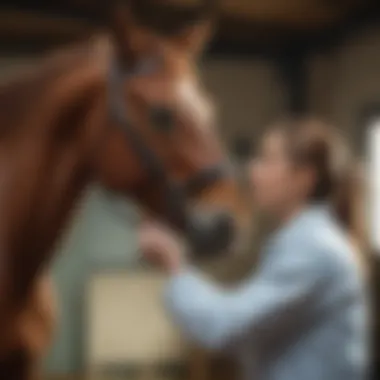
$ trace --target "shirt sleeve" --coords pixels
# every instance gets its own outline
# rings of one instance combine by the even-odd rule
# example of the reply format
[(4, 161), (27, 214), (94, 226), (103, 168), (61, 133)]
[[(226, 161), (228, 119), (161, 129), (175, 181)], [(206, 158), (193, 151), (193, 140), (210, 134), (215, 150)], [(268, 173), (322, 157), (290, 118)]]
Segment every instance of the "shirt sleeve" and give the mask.
[(289, 323), (293, 323), (302, 316), (305, 310), (310, 310), (310, 306), (322, 290), (327, 274), (327, 268), (321, 255), (307, 244), (289, 245), (271, 253), (271, 260), (267, 260), (256, 273), (238, 288), (231, 290), (224, 290), (210, 283), (194, 270), (188, 269), (174, 277), (170, 280), (166, 290), (166, 305), (175, 322), (190, 339), (207, 348), (214, 349), (220, 349), (249, 331), (250, 335), (259, 334), (268, 329), (274, 334), (276, 329), (287, 329)]

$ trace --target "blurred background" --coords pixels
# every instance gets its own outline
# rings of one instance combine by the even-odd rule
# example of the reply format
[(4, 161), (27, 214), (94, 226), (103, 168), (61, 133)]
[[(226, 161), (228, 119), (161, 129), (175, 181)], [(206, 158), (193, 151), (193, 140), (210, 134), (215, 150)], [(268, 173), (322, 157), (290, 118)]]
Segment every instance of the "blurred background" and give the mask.
[[(376, 253), (380, 246), (380, 2), (365, 0), (221, 0), (221, 14), (219, 28), (201, 63), (203, 78), (218, 107), (220, 132), (239, 165), (255, 148), (255, 139), (273, 120), (286, 113), (304, 113), (322, 117), (336, 125), (347, 135), (365, 165), (363, 171), (367, 184), (365, 208), (370, 239), (371, 260), (377, 265)], [(85, 373), (96, 379), (173, 378), (222, 379), (222, 375), (214, 371), (218, 367), (226, 379), (234, 379), (221, 364), (221, 360), (187, 345), (167, 320), (161, 308), (159, 295), (163, 280), (160, 274), (144, 266), (138, 259), (135, 233), (139, 215), (132, 205), (107, 196), (102, 189), (95, 187), (89, 191), (84, 204), (64, 241), (52, 269), (60, 305), (60, 318), (55, 340), (46, 362), (46, 373), (49, 379), (81, 379)], [(37, 62), (42, 55), (96, 32), (104, 22), (94, 0), (72, 0), (48, 2), (31, 0), (2, 0), (0, 7), (0, 73), (4, 78)], [(185, 21), (196, 13), (198, 0), (161, 1), (160, 13), (148, 6), (141, 6), (141, 15), (158, 28)], [(247, 268), (247, 261), (253, 265), (254, 252), (260, 236), (256, 236), (249, 255), (234, 265), (220, 264), (219, 268), (225, 278), (242, 276), (241, 267)]]

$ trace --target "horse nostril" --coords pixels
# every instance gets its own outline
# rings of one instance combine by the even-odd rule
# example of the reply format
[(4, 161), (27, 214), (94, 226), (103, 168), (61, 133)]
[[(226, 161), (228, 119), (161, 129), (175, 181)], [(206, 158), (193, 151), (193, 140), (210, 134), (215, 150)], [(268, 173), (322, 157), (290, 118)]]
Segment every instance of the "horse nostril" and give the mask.
[(191, 219), (189, 226), (188, 234), (190, 243), (194, 256), (205, 257), (216, 256), (216, 255), (224, 252), (230, 248), (235, 238), (236, 227), (234, 218), (229, 213), (219, 213), (217, 214), (210, 214), (205, 219), (204, 215), (196, 217)]

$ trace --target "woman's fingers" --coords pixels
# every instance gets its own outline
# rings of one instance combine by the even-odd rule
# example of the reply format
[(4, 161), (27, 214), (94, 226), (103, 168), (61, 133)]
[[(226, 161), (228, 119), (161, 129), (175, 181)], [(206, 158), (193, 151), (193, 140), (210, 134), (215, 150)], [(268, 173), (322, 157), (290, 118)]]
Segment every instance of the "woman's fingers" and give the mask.
[(139, 235), (139, 244), (140, 250), (144, 258), (148, 260), (157, 264), (162, 260), (162, 256), (168, 254), (167, 245), (165, 241), (167, 238), (164, 233), (155, 223), (150, 222), (146, 221), (143, 225), (140, 226)]
[(145, 220), (145, 222), (140, 225), (139, 232), (139, 242), (140, 250), (144, 258), (155, 264), (161, 265), (164, 269), (169, 270), (173, 267), (177, 267), (182, 255), (183, 247), (175, 233), (163, 225), (155, 221)]

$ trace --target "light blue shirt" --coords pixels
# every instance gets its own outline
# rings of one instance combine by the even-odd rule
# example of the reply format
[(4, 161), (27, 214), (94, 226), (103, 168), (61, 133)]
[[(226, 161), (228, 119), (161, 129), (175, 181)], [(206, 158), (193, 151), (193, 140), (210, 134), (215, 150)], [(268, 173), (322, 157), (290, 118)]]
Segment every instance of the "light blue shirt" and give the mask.
[(338, 226), (326, 207), (316, 206), (303, 211), (274, 236), (262, 252), (262, 262), (258, 269), (246, 282), (235, 289), (224, 290), (210, 283), (194, 270), (188, 268), (170, 280), (165, 293), (165, 299), (168, 311), (187, 337), (206, 348), (215, 349), (231, 348), (241, 365), (242, 379), (247, 380), (361, 380), (367, 378), (368, 356), (368, 315), (366, 293), (357, 263), (356, 253), (344, 233)]

